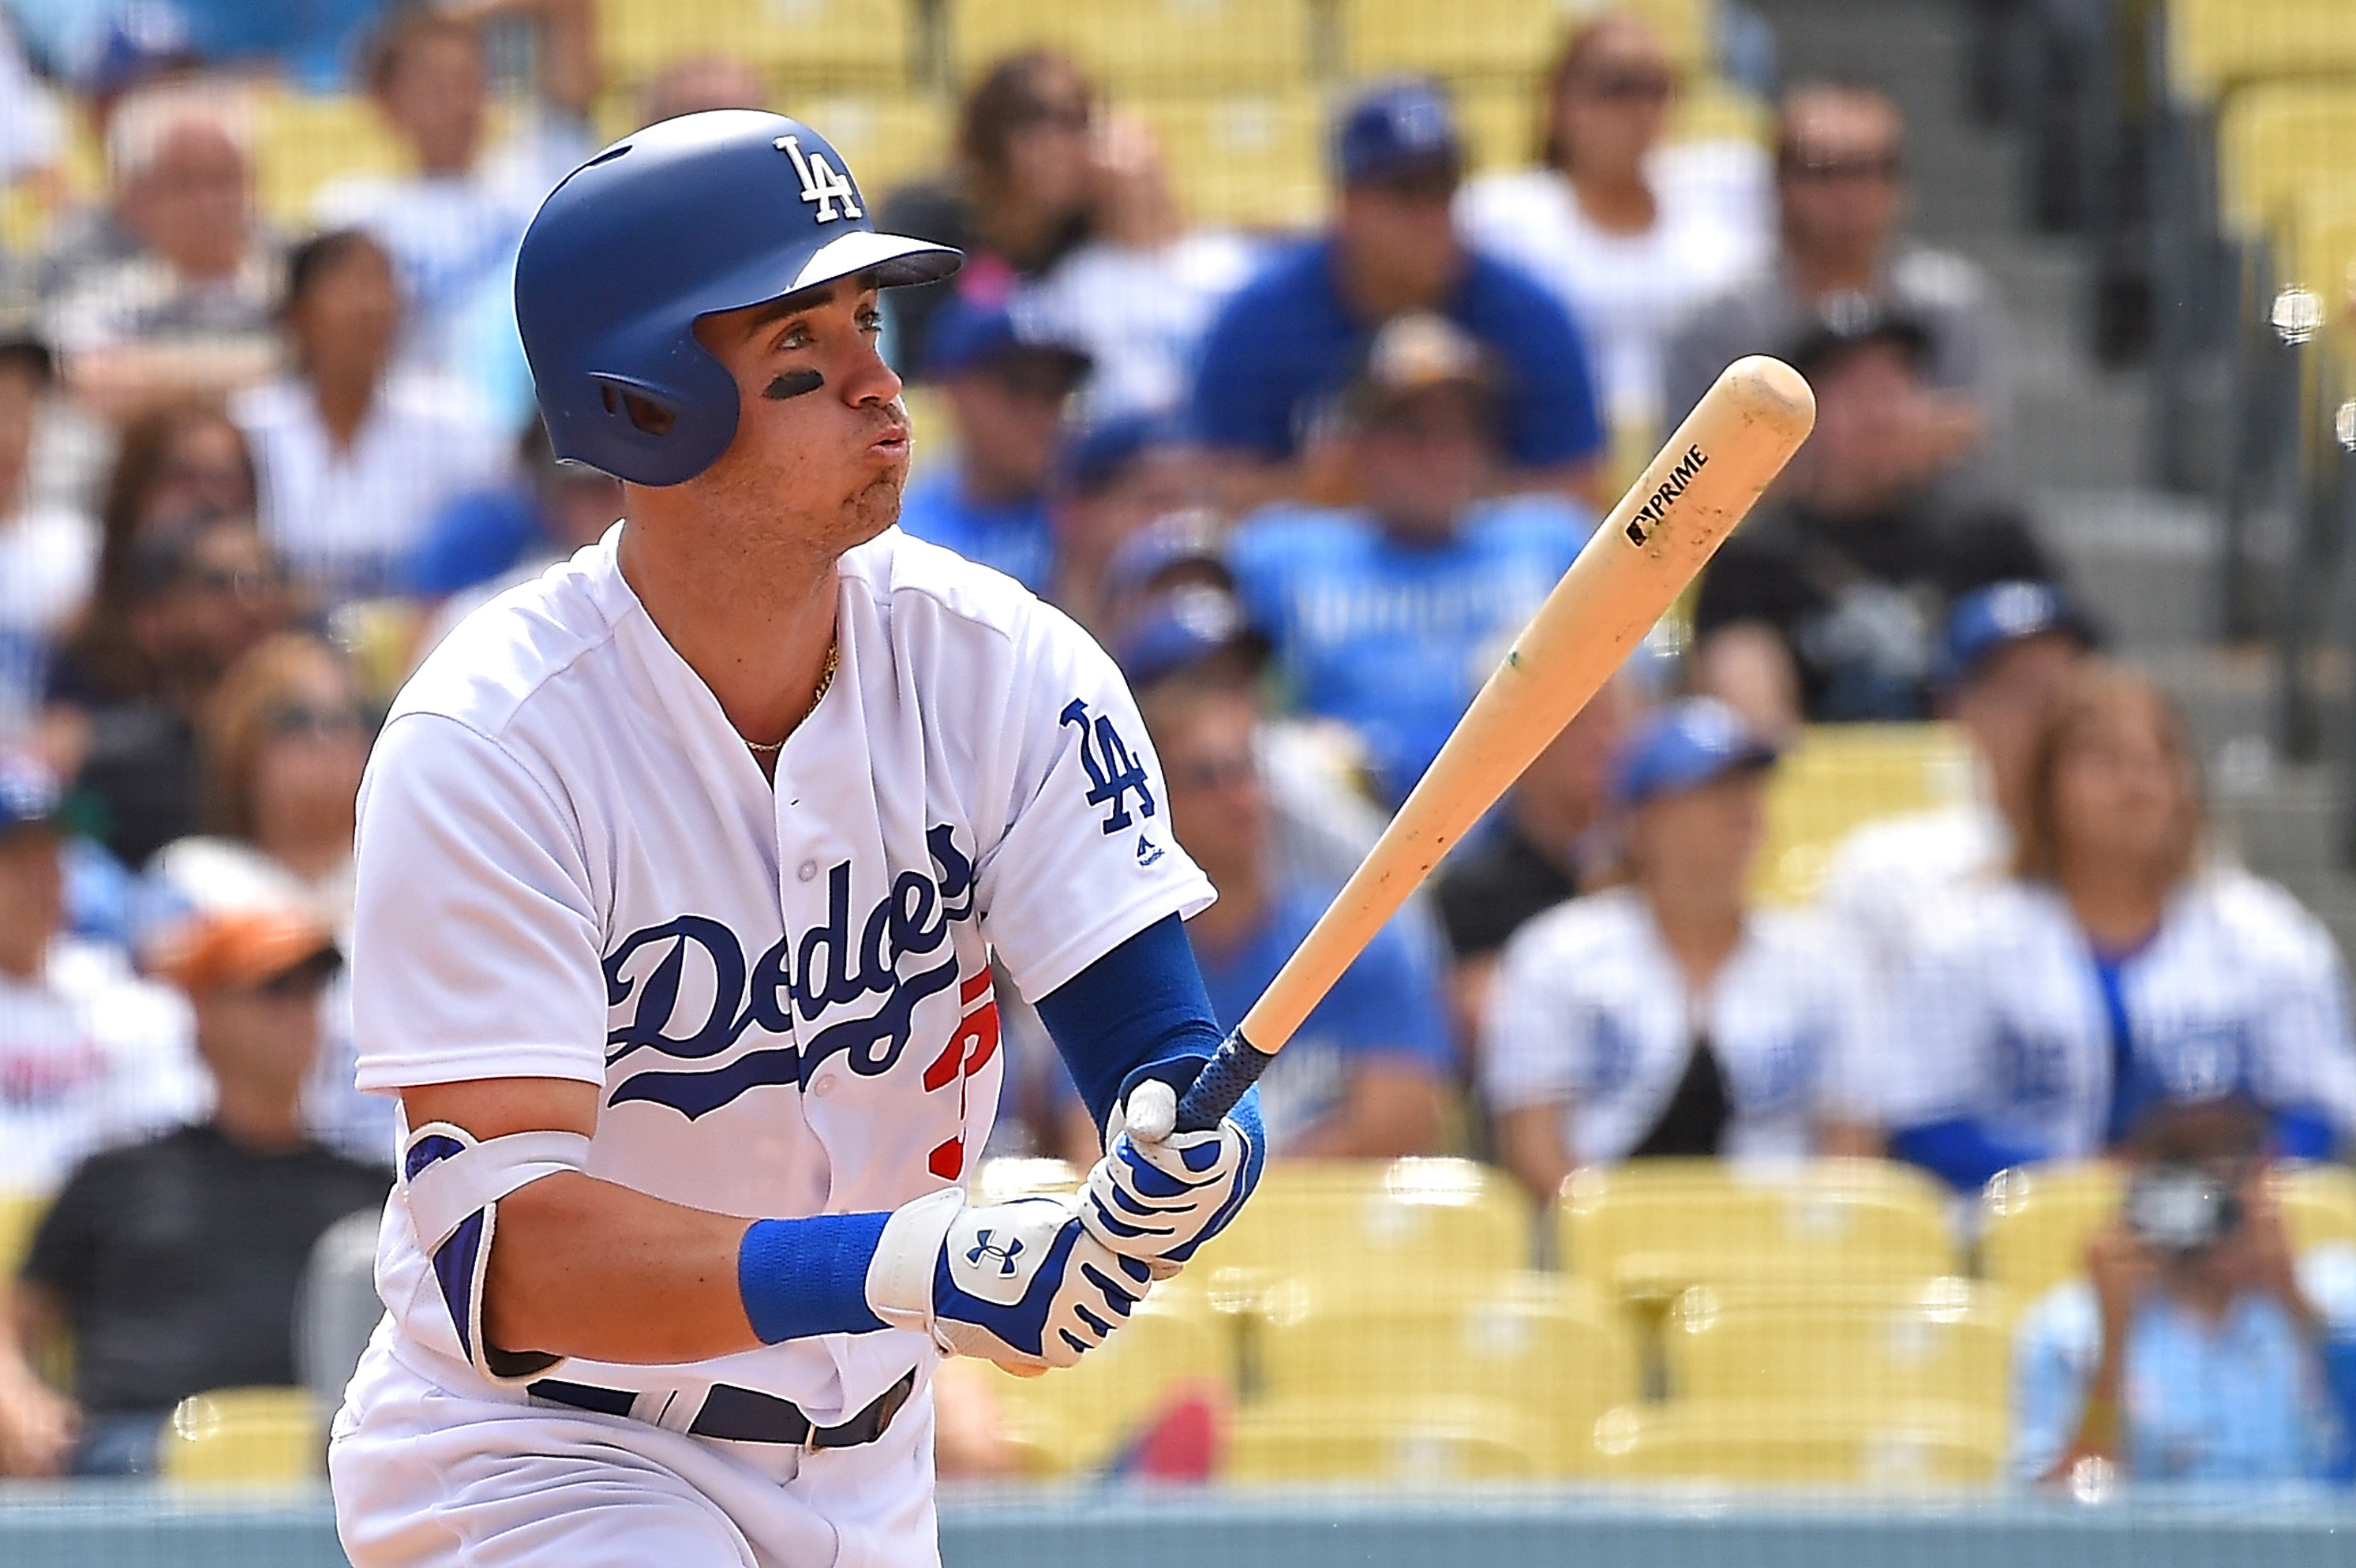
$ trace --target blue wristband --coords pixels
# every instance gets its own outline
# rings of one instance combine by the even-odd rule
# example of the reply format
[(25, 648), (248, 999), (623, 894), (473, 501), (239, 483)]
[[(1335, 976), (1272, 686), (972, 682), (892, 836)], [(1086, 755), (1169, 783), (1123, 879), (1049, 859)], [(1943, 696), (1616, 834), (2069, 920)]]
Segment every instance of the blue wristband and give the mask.
[(755, 1221), (747, 1230), (741, 1243), (737, 1267), (740, 1293), (748, 1321), (764, 1344), (834, 1333), (868, 1332), (886, 1327), (868, 1306), (864, 1283), (888, 1215), (883, 1211)]

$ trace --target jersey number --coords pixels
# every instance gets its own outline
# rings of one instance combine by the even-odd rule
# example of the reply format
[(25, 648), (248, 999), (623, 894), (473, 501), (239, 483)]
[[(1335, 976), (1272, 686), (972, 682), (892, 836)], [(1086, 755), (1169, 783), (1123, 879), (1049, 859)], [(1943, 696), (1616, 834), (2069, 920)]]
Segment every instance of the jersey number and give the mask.
[(990, 970), (986, 967), (960, 985), (960, 1001), (965, 1010), (958, 1029), (946, 1049), (926, 1070), (921, 1083), (927, 1093), (943, 1089), (953, 1082), (958, 1084), (959, 1134), (932, 1148), (927, 1158), (928, 1170), (942, 1179), (955, 1181), (963, 1175), (965, 1161), (963, 1132), (967, 1109), (967, 1083), (986, 1065), (999, 1046), (1001, 1031), (999, 1009), (991, 993)]
[(832, 222), (842, 217), (856, 219), (863, 217), (855, 188), (847, 175), (835, 169), (823, 153), (804, 155), (797, 137), (789, 134), (777, 138), (774, 144), (789, 156), (800, 178), (800, 198), (815, 205), (817, 222)]
[(1108, 716), (1090, 716), (1084, 701), (1075, 699), (1059, 714), (1060, 722), (1074, 726), (1078, 732), (1080, 761), (1092, 784), (1085, 798), (1090, 806), (1109, 804), (1110, 809), (1100, 828), (1108, 836), (1131, 826), (1133, 821), (1123, 798), (1133, 790), (1141, 816), (1155, 816), (1156, 806), (1143, 765), (1134, 758)]

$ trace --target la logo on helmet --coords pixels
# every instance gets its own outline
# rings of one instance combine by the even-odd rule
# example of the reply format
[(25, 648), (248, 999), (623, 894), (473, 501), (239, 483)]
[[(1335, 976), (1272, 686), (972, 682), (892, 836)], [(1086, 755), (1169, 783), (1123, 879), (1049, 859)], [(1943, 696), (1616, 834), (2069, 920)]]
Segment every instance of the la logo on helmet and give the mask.
[(816, 205), (816, 221), (831, 222), (842, 217), (859, 219), (864, 215), (857, 203), (857, 193), (847, 174), (835, 169), (823, 153), (807, 155), (799, 148), (798, 137), (790, 134), (778, 137), (773, 144), (789, 155), (801, 181), (800, 199)]

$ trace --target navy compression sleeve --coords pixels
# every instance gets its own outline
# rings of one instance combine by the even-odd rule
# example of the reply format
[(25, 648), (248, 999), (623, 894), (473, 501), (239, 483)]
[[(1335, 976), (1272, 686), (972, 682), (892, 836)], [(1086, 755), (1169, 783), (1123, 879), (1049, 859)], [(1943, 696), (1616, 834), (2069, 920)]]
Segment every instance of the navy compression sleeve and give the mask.
[(1145, 1076), (1163, 1078), (1183, 1093), (1224, 1039), (1181, 921), (1173, 913), (1120, 944), (1037, 1004), (1039, 1013), (1067, 1066), (1096, 1127), (1103, 1128), (1114, 1104)]

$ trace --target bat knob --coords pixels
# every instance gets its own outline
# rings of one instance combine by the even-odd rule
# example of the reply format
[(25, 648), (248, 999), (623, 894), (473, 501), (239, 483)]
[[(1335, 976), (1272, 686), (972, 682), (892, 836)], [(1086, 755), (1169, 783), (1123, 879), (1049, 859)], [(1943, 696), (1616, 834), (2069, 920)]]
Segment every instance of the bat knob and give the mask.
[(1168, 1083), (1159, 1080), (1146, 1080), (1131, 1092), (1125, 1104), (1124, 1127), (1133, 1142), (1158, 1143), (1169, 1137), (1176, 1126), (1178, 1101), (1176, 1092)]

